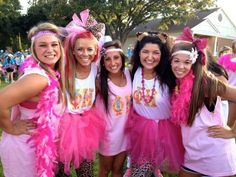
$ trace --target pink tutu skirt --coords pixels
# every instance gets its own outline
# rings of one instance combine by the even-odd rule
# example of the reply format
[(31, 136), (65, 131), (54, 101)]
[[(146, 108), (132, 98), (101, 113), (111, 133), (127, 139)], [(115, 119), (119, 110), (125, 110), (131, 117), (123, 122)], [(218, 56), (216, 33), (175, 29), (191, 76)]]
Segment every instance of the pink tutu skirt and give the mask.
[(180, 167), (183, 162), (184, 156), (184, 149), (182, 143), (181, 132), (180, 127), (175, 125), (168, 119), (156, 120), (148, 119), (139, 115), (132, 109), (127, 122), (125, 131), (128, 137), (128, 151), (131, 158), (131, 163), (137, 164), (139, 165), (143, 163), (152, 163), (154, 167), (161, 169), (162, 171), (175, 172), (179, 171)]
[(101, 138), (104, 136), (105, 130), (105, 120), (101, 116), (96, 110), (97, 109), (92, 109), (82, 114), (77, 114), (65, 113), (60, 123), (59, 130), (59, 151), (58, 149), (59, 157), (59, 161), (63, 163), (64, 165), (65, 172), (68, 173), (70, 172), (70, 165), (73, 164), (75, 168), (79, 168), (80, 164), (85, 160), (93, 161), (95, 157), (95, 153), (98, 151)]

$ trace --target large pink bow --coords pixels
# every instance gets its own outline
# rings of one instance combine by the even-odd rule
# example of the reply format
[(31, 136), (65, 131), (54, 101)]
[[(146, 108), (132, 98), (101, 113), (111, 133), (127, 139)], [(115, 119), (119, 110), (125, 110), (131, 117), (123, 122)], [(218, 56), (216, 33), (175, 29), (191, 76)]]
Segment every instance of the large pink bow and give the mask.
[(196, 46), (198, 51), (202, 53), (202, 58), (201, 62), (204, 66), (206, 63), (206, 57), (204, 51), (205, 47), (206, 48), (208, 41), (206, 38), (194, 38), (191, 30), (189, 27), (185, 27), (181, 35), (176, 38), (176, 40), (188, 41), (194, 43)]
[(97, 39), (98, 40), (103, 37), (104, 37), (105, 33), (105, 24), (103, 23), (97, 23), (97, 22), (89, 13), (89, 9), (83, 10), (85, 11), (80, 12), (80, 19), (75, 13), (72, 17), (72, 21), (64, 28), (68, 34), (73, 33), (79, 33), (89, 31), (94, 35)]

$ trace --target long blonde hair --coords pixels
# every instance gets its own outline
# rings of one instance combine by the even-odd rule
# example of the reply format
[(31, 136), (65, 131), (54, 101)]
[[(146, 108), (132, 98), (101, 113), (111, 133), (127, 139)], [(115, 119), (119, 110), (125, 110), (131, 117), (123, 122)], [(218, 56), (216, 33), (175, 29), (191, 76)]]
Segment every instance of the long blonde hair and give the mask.
[(60, 74), (60, 80), (59, 78), (60, 85), (60, 89), (59, 87), (60, 93), (60, 97), (63, 102), (65, 93), (65, 71), (64, 66), (65, 68), (65, 62), (64, 51), (61, 39), (60, 38), (60, 32), (59, 28), (55, 25), (51, 23), (47, 22), (43, 22), (45, 23), (41, 23), (31, 28), (28, 34), (28, 39), (31, 40), (31, 50), (33, 58), (39, 63), (40, 67), (41, 67), (50, 75), (54, 77), (56, 77), (54, 73), (50, 68), (39, 60), (36, 54), (35, 47), (35, 40), (32, 39), (33, 36), (42, 31), (49, 31), (56, 34), (58, 36), (58, 40), (60, 47), (61, 54), (60, 58), (55, 65), (55, 70), (59, 72)]
[[(73, 53), (75, 46), (77, 40), (83, 38), (89, 38), (89, 39), (97, 41), (97, 40), (91, 32), (85, 32), (81, 33), (72, 33), (65, 38), (64, 45), (66, 61), (65, 73), (66, 81), (66, 89), (69, 95), (72, 100), (75, 99), (75, 86), (76, 70), (76, 66), (78, 63)], [(99, 55), (98, 56), (99, 51), (98, 42), (96, 47), (97, 53), (95, 56), (93, 61), (97, 60)]]

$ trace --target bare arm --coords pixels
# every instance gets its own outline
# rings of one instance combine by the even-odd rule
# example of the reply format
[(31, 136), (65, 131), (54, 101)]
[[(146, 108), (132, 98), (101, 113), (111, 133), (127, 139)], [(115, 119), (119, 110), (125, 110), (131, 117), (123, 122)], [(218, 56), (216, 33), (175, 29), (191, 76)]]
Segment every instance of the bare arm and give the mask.
[(226, 84), (226, 91), (225, 92), (220, 94), (219, 96), (223, 98), (232, 102), (236, 103), (236, 87)]
[(4, 88), (0, 91), (0, 126), (3, 130), (4, 131), (10, 134), (20, 134), (25, 133), (22, 127), (26, 126), (31, 123), (29, 122), (25, 121), (15, 123), (10, 120), (10, 115), (9, 113), (11, 108), (15, 105), (27, 100), (31, 100), (34, 98), (47, 86), (48, 82), (47, 78), (44, 77), (37, 74), (30, 74), (8, 86)]
[[(208, 128), (208, 133), (210, 137), (219, 138), (227, 138), (225, 139), (231, 138), (235, 138), (236, 136), (236, 126), (235, 115), (231, 115), (236, 111), (235, 107), (236, 103), (232, 103), (232, 102), (229, 105), (229, 110), (228, 123), (230, 123), (230, 125), (228, 126), (223, 126), (225, 127), (218, 125), (212, 126)], [(226, 92), (221, 95), (219, 96), (221, 96), (228, 100), (233, 101), (235, 101), (236, 99), (236, 87), (230, 86), (231, 85), (226, 85)]]

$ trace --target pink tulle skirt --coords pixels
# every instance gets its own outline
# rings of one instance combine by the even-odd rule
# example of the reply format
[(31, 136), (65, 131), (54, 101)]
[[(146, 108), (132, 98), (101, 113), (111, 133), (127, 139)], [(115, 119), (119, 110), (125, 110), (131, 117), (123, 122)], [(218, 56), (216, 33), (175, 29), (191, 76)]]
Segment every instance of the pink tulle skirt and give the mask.
[(68, 173), (70, 172), (70, 165), (73, 164), (75, 168), (79, 168), (80, 164), (85, 160), (93, 161), (95, 157), (95, 153), (98, 151), (100, 140), (104, 136), (105, 130), (105, 121), (101, 115), (94, 108), (82, 114), (77, 114), (65, 113), (60, 123), (59, 130), (59, 151), (58, 149), (59, 156), (59, 160), (64, 164), (65, 172)]
[(128, 151), (131, 158), (131, 162), (135, 164), (140, 164), (149, 162), (153, 164), (155, 168), (160, 168), (162, 171), (175, 172), (179, 171), (180, 167), (183, 162), (184, 156), (184, 149), (182, 143), (181, 132), (180, 127), (173, 124), (169, 119), (155, 120), (148, 119), (139, 115), (132, 109), (127, 122), (125, 131), (128, 137)]

